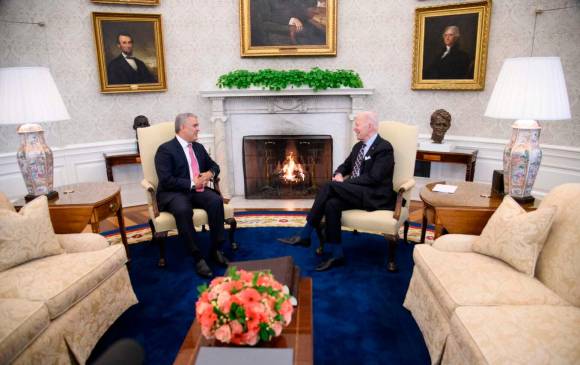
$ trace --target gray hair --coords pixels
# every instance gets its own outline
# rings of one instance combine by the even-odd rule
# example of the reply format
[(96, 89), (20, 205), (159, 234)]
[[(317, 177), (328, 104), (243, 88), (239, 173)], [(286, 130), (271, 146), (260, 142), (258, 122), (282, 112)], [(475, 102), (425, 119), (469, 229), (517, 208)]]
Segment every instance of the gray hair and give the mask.
[(363, 117), (370, 123), (372, 124), (375, 129), (378, 129), (379, 122), (378, 118), (378, 114), (376, 112), (368, 111), (363, 111), (358, 114), (358, 116)]
[(181, 113), (176, 116), (175, 123), (175, 133), (179, 133), (181, 129), (182, 125), (184, 125), (188, 118), (195, 118), (197, 121), (198, 117), (195, 114), (191, 113)]
[(456, 37), (457, 38), (461, 37), (460, 36), (460, 31), (458, 26), (452, 25), (451, 26), (447, 26), (444, 30), (443, 34), (445, 34), (448, 30), (452, 30)]

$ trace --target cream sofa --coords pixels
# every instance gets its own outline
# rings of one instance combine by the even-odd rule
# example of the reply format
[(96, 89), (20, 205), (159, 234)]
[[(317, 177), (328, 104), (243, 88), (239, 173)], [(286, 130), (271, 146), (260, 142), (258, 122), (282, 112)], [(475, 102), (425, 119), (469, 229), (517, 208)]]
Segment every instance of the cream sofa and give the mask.
[[(105, 238), (96, 233), (56, 235), (62, 253), (31, 260), (0, 271), (0, 364), (58, 364), (85, 363), (98, 340), (114, 321), (129, 307), (137, 302), (126, 268), (127, 257), (122, 245), (110, 246)], [(6, 255), (11, 254), (5, 247), (7, 234), (6, 225), (8, 215), (4, 212), (0, 219), (0, 241), (0, 262), (6, 262)], [(14, 210), (4, 197), (0, 197), (0, 209)], [(30, 227), (26, 235), (36, 235), (35, 227)], [(48, 217), (48, 225), (52, 228)], [(8, 217), (14, 218), (15, 213)]]
[(577, 205), (580, 200), (580, 184), (566, 184), (553, 189), (543, 200), (540, 207), (556, 206), (557, 210), (546, 241), (536, 264), (534, 278), (514, 269), (503, 261), (471, 251), (472, 246), (479, 236), (451, 234), (440, 237), (432, 245), (417, 245), (413, 254), (415, 265), (404, 305), (411, 312), (422, 332), (433, 364), (580, 364), (580, 216), (577, 211)]

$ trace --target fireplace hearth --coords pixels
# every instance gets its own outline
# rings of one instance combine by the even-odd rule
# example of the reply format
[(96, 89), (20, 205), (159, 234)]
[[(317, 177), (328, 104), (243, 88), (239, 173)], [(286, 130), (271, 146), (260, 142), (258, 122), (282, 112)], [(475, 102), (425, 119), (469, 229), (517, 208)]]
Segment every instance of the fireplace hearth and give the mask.
[(267, 135), (263, 136), (243, 136), (244, 187), (246, 199), (293, 199), (314, 198), (321, 184), (330, 180), (332, 172), (332, 137), (328, 135)]

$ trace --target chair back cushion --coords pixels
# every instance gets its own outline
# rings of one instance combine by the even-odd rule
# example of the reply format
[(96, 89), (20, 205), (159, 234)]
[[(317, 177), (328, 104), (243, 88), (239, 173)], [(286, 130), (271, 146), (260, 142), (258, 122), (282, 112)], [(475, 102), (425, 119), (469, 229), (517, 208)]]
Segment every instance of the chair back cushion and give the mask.
[[(394, 151), (395, 166), (393, 180), (393, 188), (397, 192), (401, 184), (410, 179), (413, 178), (416, 158), (418, 130), (416, 126), (394, 121), (382, 121), (379, 125), (379, 132), (380, 136), (390, 142)], [(404, 198), (409, 199), (408, 193)]]
[(553, 221), (552, 227), (539, 258), (536, 269), (536, 277), (563, 298), (576, 306), (580, 306), (580, 215), (577, 207), (580, 200), (580, 183), (562, 184), (554, 189), (541, 201), (540, 208), (547, 206), (556, 206), (557, 210)]
[(155, 155), (159, 146), (164, 143), (175, 137), (175, 131), (174, 122), (163, 122), (149, 127), (137, 128), (140, 155), (144, 178), (157, 188), (158, 184), (158, 179), (154, 161)]

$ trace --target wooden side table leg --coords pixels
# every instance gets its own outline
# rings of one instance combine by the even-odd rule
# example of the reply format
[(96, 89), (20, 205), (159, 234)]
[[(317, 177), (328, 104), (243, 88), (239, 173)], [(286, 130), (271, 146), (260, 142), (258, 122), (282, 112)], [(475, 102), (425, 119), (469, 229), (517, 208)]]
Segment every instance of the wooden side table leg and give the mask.
[(119, 204), (119, 207), (116, 212), (117, 219), (118, 221), (119, 229), (121, 236), (122, 242), (124, 246), (128, 260), (130, 260), (130, 258), (127, 239), (126, 232), (122, 210), (122, 206), (123, 205)]
[(424, 243), (425, 241), (426, 232), (427, 226), (427, 208), (424, 204), (423, 209), (423, 213), (421, 230), (421, 234), (420, 243)]

